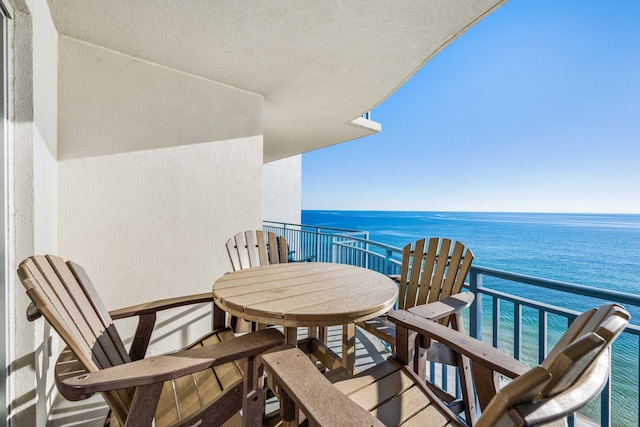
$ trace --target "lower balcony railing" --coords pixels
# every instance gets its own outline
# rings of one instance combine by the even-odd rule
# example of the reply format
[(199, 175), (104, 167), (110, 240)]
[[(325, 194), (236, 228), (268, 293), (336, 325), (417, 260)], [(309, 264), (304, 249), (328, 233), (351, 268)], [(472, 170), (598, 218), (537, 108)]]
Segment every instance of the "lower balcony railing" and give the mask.
[[(466, 326), (471, 336), (487, 341), (532, 367), (543, 360), (567, 327), (580, 312), (607, 302), (615, 302), (625, 306), (632, 314), (632, 323), (640, 314), (640, 296), (627, 294), (502, 271), (479, 266), (471, 266), (467, 288), (477, 296), (466, 317)], [(305, 259), (309, 257), (319, 262), (331, 262), (355, 265), (374, 270), (384, 274), (399, 274), (402, 249), (369, 240), (368, 232), (294, 224), (277, 223), (265, 221), (263, 229), (285, 236), (293, 253), (293, 259)], [(638, 424), (640, 412), (640, 327), (630, 324), (614, 344), (612, 354), (612, 373), (609, 381), (599, 397), (576, 416), (569, 419), (569, 425), (629, 426)], [(459, 394), (459, 387), (451, 369), (431, 365), (431, 379)]]

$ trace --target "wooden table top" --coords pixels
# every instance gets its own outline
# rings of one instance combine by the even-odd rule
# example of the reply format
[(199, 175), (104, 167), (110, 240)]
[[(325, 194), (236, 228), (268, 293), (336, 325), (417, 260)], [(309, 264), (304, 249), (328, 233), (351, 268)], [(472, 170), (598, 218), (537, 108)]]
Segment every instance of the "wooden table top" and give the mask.
[(398, 288), (394, 281), (382, 274), (363, 268), (341, 264), (308, 262), (276, 264), (240, 270), (227, 273), (214, 282), (213, 289), (214, 300), (219, 307), (236, 316), (255, 322), (293, 327), (322, 326), (342, 325), (368, 319), (386, 312), (392, 308), (397, 298)]

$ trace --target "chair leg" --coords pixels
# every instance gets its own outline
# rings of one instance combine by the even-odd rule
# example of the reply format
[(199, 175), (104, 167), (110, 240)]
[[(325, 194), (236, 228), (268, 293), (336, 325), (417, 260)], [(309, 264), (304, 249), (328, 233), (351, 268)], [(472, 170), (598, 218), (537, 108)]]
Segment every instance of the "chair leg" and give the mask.
[[(460, 380), (465, 414), (468, 425), (473, 426), (477, 420), (477, 410), (471, 368), (471, 364), (469, 358), (456, 353), (458, 373)], [(462, 316), (462, 314), (458, 312), (453, 316), (451, 316), (451, 327), (461, 332), (464, 332), (464, 326)]]
[(318, 328), (318, 337), (319, 341), (325, 345), (327, 345), (328, 341), (328, 328), (323, 326)]
[[(212, 303), (212, 330), (221, 329), (228, 326), (227, 323), (227, 313), (219, 307), (214, 303)], [(231, 323), (231, 319), (229, 319), (229, 323)]]
[(243, 383), (243, 390), (244, 398), (242, 422), (244, 426), (248, 427), (261, 425), (265, 411), (265, 401), (266, 397), (265, 390), (265, 379), (263, 367), (259, 361), (259, 357), (248, 357), (245, 367), (245, 377)]
[(126, 422), (124, 427), (142, 427), (151, 425), (163, 386), (162, 382), (136, 387), (134, 395)]
[(427, 368), (427, 349), (419, 345), (415, 345), (415, 349), (414, 364), (413, 369), (420, 379), (426, 380)]
[(297, 407), (295, 403), (284, 390), (281, 389), (279, 394), (280, 400), (280, 408), (282, 420), (284, 426), (299, 426), (299, 412)]

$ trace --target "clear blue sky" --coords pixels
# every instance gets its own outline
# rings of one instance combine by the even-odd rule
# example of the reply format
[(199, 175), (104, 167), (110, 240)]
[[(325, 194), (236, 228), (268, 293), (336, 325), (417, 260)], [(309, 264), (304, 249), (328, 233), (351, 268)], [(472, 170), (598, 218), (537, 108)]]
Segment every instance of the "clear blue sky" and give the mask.
[(558, 212), (640, 213), (640, 0), (512, 0), (458, 38), (414, 75), (412, 79), (373, 111), (372, 119), (382, 124), (382, 133), (304, 154), (302, 209)]

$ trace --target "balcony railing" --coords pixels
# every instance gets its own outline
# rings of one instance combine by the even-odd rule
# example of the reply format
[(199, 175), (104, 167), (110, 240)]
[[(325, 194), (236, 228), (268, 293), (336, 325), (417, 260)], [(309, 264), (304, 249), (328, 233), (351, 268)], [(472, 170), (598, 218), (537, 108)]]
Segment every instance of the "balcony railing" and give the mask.
[[(474, 265), (470, 271), (467, 289), (477, 295), (465, 321), (471, 336), (487, 341), (526, 364), (533, 366), (541, 362), (568, 326), (583, 309), (601, 305), (604, 301), (620, 303), (633, 313), (640, 313), (640, 296), (507, 272)], [(268, 222), (264, 222), (264, 229), (286, 237), (295, 258), (315, 257), (315, 261), (350, 264), (368, 268), (384, 274), (399, 274), (402, 249), (369, 240), (368, 232), (305, 225)], [(630, 324), (612, 347), (612, 374), (600, 397), (582, 410), (578, 416), (569, 418), (569, 425), (599, 425), (604, 426), (637, 425), (640, 413), (640, 327)], [(453, 369), (432, 365), (429, 373), (432, 380), (460, 395), (460, 384), (450, 378), (458, 378)], [(557, 306), (554, 301), (571, 300), (571, 307)], [(530, 298), (539, 295), (542, 288), (548, 297)], [(553, 295), (564, 295), (560, 299)]]

